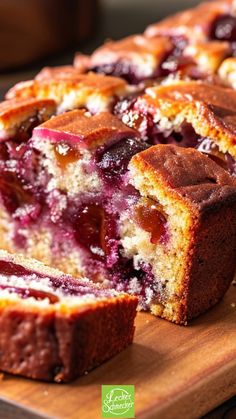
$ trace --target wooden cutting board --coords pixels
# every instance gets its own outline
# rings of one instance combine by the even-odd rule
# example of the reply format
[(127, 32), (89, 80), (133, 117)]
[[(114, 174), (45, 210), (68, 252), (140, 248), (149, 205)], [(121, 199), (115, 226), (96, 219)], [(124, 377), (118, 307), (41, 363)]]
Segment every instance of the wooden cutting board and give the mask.
[(156, 419), (160, 418), (171, 419), (197, 418), (229, 398), (236, 394), (236, 287), (231, 286), (223, 301), (213, 309), (192, 322), (188, 327), (178, 326), (156, 318), (146, 313), (138, 314), (136, 322), (136, 331), (134, 344), (125, 351), (92, 372), (69, 385), (50, 384), (37, 382), (5, 375), (0, 383), (1, 417), (10, 418), (53, 417), (70, 419), (99, 419), (101, 415), (101, 384), (135, 384), (135, 397), (136, 419)]

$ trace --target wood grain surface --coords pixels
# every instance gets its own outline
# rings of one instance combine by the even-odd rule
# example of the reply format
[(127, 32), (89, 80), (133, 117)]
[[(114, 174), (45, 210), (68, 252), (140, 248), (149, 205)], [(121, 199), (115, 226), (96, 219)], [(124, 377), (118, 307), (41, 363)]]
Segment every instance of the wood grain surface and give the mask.
[(135, 384), (135, 397), (136, 419), (156, 419), (160, 418), (171, 419), (197, 418), (203, 415), (224, 401), (236, 394), (236, 287), (231, 286), (223, 301), (210, 311), (192, 322), (188, 327), (178, 326), (156, 318), (146, 313), (138, 314), (136, 322), (136, 331), (134, 344), (125, 351), (92, 372), (69, 385), (49, 384), (4, 375), (0, 383), (1, 413), (5, 411), (4, 419), (9, 418), (31, 418), (47, 417), (73, 419), (101, 419), (101, 384)]

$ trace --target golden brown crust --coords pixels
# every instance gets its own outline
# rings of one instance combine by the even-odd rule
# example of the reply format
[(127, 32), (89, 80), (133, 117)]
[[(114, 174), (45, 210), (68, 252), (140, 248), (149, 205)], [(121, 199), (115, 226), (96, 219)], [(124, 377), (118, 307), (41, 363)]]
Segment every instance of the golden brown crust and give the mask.
[(149, 108), (151, 112), (160, 111), (162, 116), (173, 118), (178, 117), (187, 120), (194, 128), (197, 134), (203, 137), (208, 137), (216, 141), (221, 151), (228, 152), (234, 157), (236, 157), (236, 92), (231, 89), (227, 89), (220, 86), (191, 81), (187, 82), (183, 81), (147, 89), (147, 94), (142, 98), (139, 99), (141, 104)]
[(1, 310), (0, 323), (0, 367), (2, 371), (46, 381), (67, 382), (72, 380), (90, 370), (121, 351), (132, 343), (134, 331), (134, 320), (136, 312), (137, 301), (135, 297), (129, 296), (110, 300), (106, 303), (94, 305), (70, 316), (57, 313), (46, 313), (26, 310), (10, 305)]
[(172, 50), (173, 46), (172, 42), (168, 38), (162, 37), (157, 38), (153, 39), (149, 39), (141, 35), (133, 35), (118, 41), (111, 41), (107, 42), (102, 46), (95, 50), (93, 54), (91, 55), (90, 66), (93, 67), (99, 66), (105, 64), (110, 64), (121, 60), (135, 64), (142, 64), (143, 60), (146, 60), (146, 65), (148, 65), (148, 61), (153, 60), (156, 65)]
[(176, 291), (176, 298), (172, 296), (171, 304), (174, 309), (174, 314), (165, 310), (165, 306), (153, 303), (151, 309), (153, 313), (181, 324), (186, 324), (188, 320), (202, 313), (215, 304), (221, 299), (227, 290), (233, 278), (235, 269), (236, 227), (236, 181), (226, 172), (207, 157), (203, 155), (198, 151), (193, 149), (186, 149), (171, 145), (157, 145), (134, 156), (130, 162), (131, 176), (135, 176), (144, 173), (151, 183), (150, 192), (153, 200), (155, 197), (155, 190), (163, 191), (165, 196), (171, 197), (177, 208), (184, 205), (185, 211), (190, 217), (190, 228), (185, 228), (182, 233), (187, 249), (182, 264), (184, 268), (182, 278)]
[(197, 65), (199, 70), (205, 73), (215, 73), (224, 59), (231, 54), (231, 48), (229, 42), (215, 41), (210, 41), (206, 43), (199, 43), (191, 44), (186, 47), (184, 51), (184, 55), (192, 57)]
[(91, 72), (87, 74), (72, 74), (68, 77), (68, 73), (62, 73), (55, 78), (45, 78), (42, 80), (36, 80), (18, 83), (10, 89), (6, 95), (6, 99), (16, 98), (36, 97), (39, 98), (52, 98), (59, 102), (63, 96), (72, 92), (77, 92), (82, 89), (87, 89), (87, 94), (96, 93), (106, 95), (113, 95), (126, 87), (126, 83), (122, 78), (100, 75)]
[(5, 96), (5, 99), (9, 100), (14, 99), (25, 99), (34, 98), (35, 96), (35, 84), (34, 80), (28, 80), (26, 81), (18, 82), (18, 83), (9, 89)]
[(36, 75), (35, 80), (40, 81), (49, 79), (53, 79), (70, 78), (79, 74), (83, 74), (85, 72), (86, 68), (82, 69), (81, 67), (79, 68), (75, 68), (74, 66), (70, 65), (65, 65), (63, 66), (49, 67), (45, 67)]
[(171, 101), (177, 106), (178, 102), (182, 107), (186, 103), (196, 102), (201, 102), (218, 107), (223, 107), (229, 109), (231, 109), (236, 112), (236, 92), (230, 89), (226, 89), (220, 86), (215, 85), (211, 85), (200, 81), (183, 81), (179, 82), (177, 81), (167, 85), (154, 87), (148, 89), (148, 94), (152, 97), (158, 100), (165, 101), (163, 100)]
[(102, 112), (96, 115), (92, 115), (85, 111), (81, 110), (76, 110), (67, 112), (51, 119), (38, 127), (34, 131), (34, 138), (50, 138), (50, 133), (53, 133), (52, 141), (63, 141), (63, 133), (67, 134), (66, 140), (64, 141), (79, 145), (83, 147), (95, 147), (102, 144), (119, 140), (123, 138), (130, 138), (139, 137), (139, 133), (123, 124), (116, 116), (108, 112)]
[(160, 144), (135, 155), (131, 160), (130, 167), (136, 166), (140, 172), (144, 171), (150, 174), (154, 182), (161, 182), (169, 191), (188, 203), (194, 208), (198, 210), (204, 211), (215, 205), (220, 204), (225, 201), (236, 202), (236, 180), (212, 160), (195, 149), (178, 147), (173, 145), (164, 145)]
[(160, 36), (185, 36), (191, 43), (200, 42), (204, 42), (208, 40), (209, 32), (211, 28), (211, 25), (218, 16), (226, 14), (230, 14), (233, 10), (233, 4), (232, 0), (204, 2), (193, 8), (189, 9), (167, 18), (159, 23), (153, 24), (148, 27), (145, 32), (145, 35), (149, 37)]
[(234, 277), (235, 271), (236, 231), (236, 201), (227, 201), (222, 199), (218, 205), (203, 213), (202, 213), (196, 226), (195, 239), (192, 244), (186, 263), (189, 269), (188, 275), (186, 275), (185, 290), (184, 295), (185, 299), (186, 318), (191, 319), (204, 312), (221, 300), (228, 289)]
[(11, 119), (14, 122), (15, 117), (17, 120), (22, 114), (23, 118), (28, 115), (34, 114), (36, 111), (45, 110), (50, 114), (54, 113), (56, 110), (56, 104), (54, 100), (50, 99), (45, 99), (29, 98), (20, 100), (16, 99), (8, 100), (0, 102), (0, 120), (2, 124), (8, 124)]

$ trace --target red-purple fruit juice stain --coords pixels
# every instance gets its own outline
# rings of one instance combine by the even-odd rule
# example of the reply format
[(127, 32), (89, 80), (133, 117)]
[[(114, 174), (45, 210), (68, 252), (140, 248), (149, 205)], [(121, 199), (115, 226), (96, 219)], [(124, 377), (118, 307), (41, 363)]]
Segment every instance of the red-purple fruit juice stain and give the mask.
[(92, 260), (102, 262), (103, 265), (107, 267), (114, 260), (116, 260), (118, 238), (117, 237), (117, 222), (116, 224), (117, 214), (112, 214), (107, 212), (105, 206), (99, 203), (92, 202), (90, 203), (82, 204), (77, 212), (75, 217), (73, 217), (73, 223), (72, 227), (74, 231), (74, 235), (75, 239), (80, 246), (87, 251)]
[(20, 181), (16, 173), (8, 171), (2, 171), (0, 181), (0, 191), (3, 202), (5, 207), (10, 214), (13, 214), (16, 210), (18, 208), (23, 204), (31, 203), (32, 199), (31, 195), (24, 190)]
[(95, 259), (102, 260), (105, 258), (106, 252), (106, 233), (105, 212), (103, 208), (99, 205), (95, 203), (85, 204), (81, 206), (77, 213), (77, 216), (74, 223), (75, 234), (75, 238), (78, 243), (83, 247), (88, 250)]

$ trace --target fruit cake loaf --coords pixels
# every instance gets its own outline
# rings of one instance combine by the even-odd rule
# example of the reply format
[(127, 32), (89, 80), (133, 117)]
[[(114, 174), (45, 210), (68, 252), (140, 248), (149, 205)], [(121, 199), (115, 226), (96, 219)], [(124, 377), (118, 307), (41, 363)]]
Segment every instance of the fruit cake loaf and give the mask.
[[(235, 268), (236, 234), (236, 182), (227, 172), (206, 156), (195, 150), (166, 145), (153, 147), (141, 152), (139, 146), (145, 148), (141, 142), (137, 143), (137, 138), (132, 142), (121, 140), (105, 148), (97, 149), (97, 157), (93, 163), (93, 169), (101, 183), (93, 193), (72, 193), (70, 188), (62, 190), (67, 196), (67, 205), (61, 212), (53, 211), (59, 231), (61, 226), (72, 233), (70, 237), (71, 250), (80, 262), (82, 271), (95, 279), (102, 280), (107, 277), (110, 286), (140, 296), (140, 308), (149, 309), (154, 313), (177, 323), (184, 323), (216, 303), (224, 294), (232, 280)], [(34, 141), (40, 143), (39, 128), (35, 132)], [(131, 155), (130, 172), (126, 169)], [(203, 287), (207, 282), (208, 292)], [(83, 185), (89, 184), (84, 178)], [(222, 243), (227, 243), (222, 251)], [(71, 229), (71, 219), (74, 224)], [(149, 167), (146, 160), (151, 162)], [(219, 256), (224, 253), (220, 261)]]
[[(7, 225), (12, 227), (11, 234), (5, 234), (6, 241), (11, 249), (18, 249), (45, 261), (77, 275), (81, 273), (94, 279), (107, 282), (117, 289), (140, 295), (140, 307), (148, 310), (156, 299), (162, 303), (166, 299), (161, 276), (169, 254), (170, 264), (169, 274), (176, 287), (180, 280), (176, 272), (175, 257), (181, 247), (181, 241), (186, 237), (185, 253), (190, 247), (190, 241), (196, 243), (204, 225), (199, 220), (199, 228), (196, 227), (196, 220), (200, 219), (201, 207), (209, 216), (219, 218), (219, 231), (223, 230), (221, 236), (226, 238), (229, 231), (232, 237), (230, 246), (224, 249), (227, 264), (225, 268), (226, 276), (222, 276), (222, 285), (218, 293), (206, 297), (206, 302), (195, 310), (191, 308), (181, 317), (178, 311), (169, 316), (164, 312), (163, 316), (178, 323), (183, 323), (209, 306), (223, 295), (223, 287), (227, 288), (232, 275), (232, 267), (235, 263), (232, 254), (235, 249), (234, 231), (235, 227), (235, 210), (236, 188), (235, 180), (213, 161), (196, 150), (174, 147), (175, 153), (170, 146), (151, 148), (150, 154), (159, 156), (160, 170), (172, 161), (172, 171), (184, 185), (198, 185), (193, 188), (197, 195), (192, 197), (192, 211), (195, 215), (195, 221), (191, 224), (189, 213), (180, 199), (180, 205), (183, 210), (180, 226), (174, 224), (177, 217), (174, 212), (175, 205), (178, 214), (178, 199), (171, 201), (164, 213), (154, 204), (154, 238), (149, 234), (150, 225), (145, 232), (146, 219), (151, 211), (149, 199), (142, 201), (141, 210), (141, 225), (145, 228), (140, 233), (141, 247), (135, 230), (130, 229), (129, 221), (133, 223), (137, 214), (132, 215), (132, 209), (139, 200), (143, 192), (134, 183), (134, 176), (126, 170), (132, 155), (143, 156), (144, 150), (150, 145), (140, 139), (138, 132), (127, 127), (114, 116), (107, 113), (101, 113), (93, 116), (78, 109), (56, 117), (36, 128), (30, 142), (26, 160), (22, 159), (23, 166), (28, 162), (28, 167), (32, 167), (32, 158), (36, 152), (38, 165), (30, 178), (25, 177), (21, 187), (25, 193), (26, 186), (31, 191), (35, 208), (38, 204), (41, 208), (36, 217), (26, 218), (27, 208), (27, 201), (22, 200), (15, 212), (11, 214), (3, 200), (2, 210), (8, 218)], [(218, 244), (212, 246), (212, 236), (207, 237), (199, 243), (200, 253), (209, 246), (209, 257), (203, 262), (203, 266), (210, 275), (218, 250)], [(195, 247), (189, 261), (183, 260), (186, 271), (186, 279), (189, 274), (185, 262), (190, 266), (196, 252)], [(217, 284), (222, 273), (217, 265), (215, 275)], [(170, 215), (171, 228), (166, 227), (167, 214)], [(230, 228), (226, 228), (224, 212), (229, 221)], [(4, 237), (5, 222), (2, 217), (2, 237)], [(186, 226), (183, 222), (184, 216), (190, 220)], [(192, 169), (187, 177), (185, 166)], [(143, 252), (143, 248), (148, 250), (150, 258)], [(161, 176), (157, 171), (156, 184)], [(28, 169), (21, 172), (28, 177)], [(22, 241), (18, 238), (21, 234), (25, 237)], [(161, 314), (158, 310), (151, 309), (154, 313)], [(17, 234), (12, 241), (12, 232)], [(134, 249), (138, 249), (138, 254), (133, 253)], [(156, 269), (160, 266), (160, 276)], [(199, 201), (194, 205), (198, 196)], [(185, 256), (180, 252), (179, 257)]]
[(75, 279), (58, 271), (49, 268), (31, 259), (26, 260), (22, 257), (10, 255), (0, 250), (0, 369), (5, 372), (40, 380), (60, 382), (70, 381), (90, 370), (120, 352), (132, 343), (134, 331), (134, 320), (136, 312), (137, 298), (100, 287), (85, 279)]
[[(130, 181), (139, 193), (134, 205), (129, 207), (120, 216), (120, 237), (123, 257), (132, 258), (136, 267), (148, 266), (153, 279), (146, 286), (146, 295), (151, 312), (157, 315), (178, 323), (184, 323), (206, 310), (222, 298), (233, 278), (235, 269), (236, 235), (236, 182), (227, 172), (206, 156), (191, 148), (185, 149), (171, 145), (157, 145), (135, 155), (129, 165), (129, 177)], [(134, 281), (134, 294), (140, 287), (140, 283)]]
[(173, 81), (161, 86), (151, 87), (146, 90), (146, 94), (133, 100), (125, 107), (122, 103), (117, 105), (117, 112), (125, 123), (134, 128), (139, 129), (142, 138), (152, 143), (169, 143), (178, 145), (182, 147), (194, 147), (210, 156), (214, 159), (232, 174), (236, 175), (236, 93), (234, 90), (208, 84), (202, 82), (186, 81)]
[[(32, 139), (27, 142), (22, 158), (15, 165), (1, 153), (2, 178), (0, 184), (0, 218), (1, 246), (11, 251), (18, 250), (78, 275), (82, 273), (139, 296), (141, 307), (178, 323), (184, 323), (217, 302), (223, 295), (231, 279), (234, 264), (232, 255), (235, 250), (235, 180), (206, 156), (208, 156), (235, 175), (235, 91), (201, 82), (172, 82), (170, 77), (163, 85), (147, 89), (145, 95), (139, 95), (153, 80), (130, 87), (124, 78), (131, 84), (173, 73), (178, 77), (201, 78), (215, 72), (224, 57), (234, 55), (235, 22), (233, 1), (219, 1), (204, 4), (147, 29), (144, 35), (137, 35), (102, 47), (89, 57), (77, 56), (74, 67), (46, 68), (36, 76), (35, 80), (18, 84), (8, 92), (7, 98), (52, 98), (57, 102), (57, 113), (80, 107), (86, 110), (68, 112), (52, 119), (35, 130)], [(225, 242), (231, 233), (230, 246), (224, 246), (225, 275), (217, 264), (213, 274), (211, 268), (218, 257), (219, 238), (213, 230), (213, 222), (219, 219), (219, 230)], [(202, 295), (193, 284), (200, 284), (205, 272), (209, 273), (212, 286), (209, 292)], [(173, 192), (163, 180), (163, 173), (170, 179), (165, 167), (172, 166), (177, 180), (182, 180), (176, 188), (172, 179)], [(145, 180), (152, 178), (153, 184), (150, 188), (142, 184), (138, 165), (148, 171), (141, 174)], [(88, 72), (93, 71), (122, 75), (123, 79)], [(183, 257), (178, 270), (176, 254), (180, 248)], [(115, 113), (127, 126), (110, 113), (93, 114), (105, 109)], [(160, 143), (171, 143), (182, 147), (164, 146), (148, 147)], [(226, 214), (230, 227), (226, 230), (222, 214)], [(201, 260), (208, 245), (210, 258)], [(148, 62), (147, 75), (143, 69), (143, 61)], [(206, 154), (205, 156), (194, 149), (183, 149), (183, 147), (194, 147)], [(199, 282), (194, 278), (194, 270), (199, 273)], [(165, 202), (164, 196), (170, 193), (171, 198)], [(130, 167), (127, 172), (128, 163), (134, 154)], [(183, 245), (177, 240), (186, 237)], [(204, 232), (209, 223), (209, 235)], [(12, 170), (10, 180), (8, 170), (9, 166)], [(149, 219), (154, 220), (154, 231)], [(157, 194), (151, 197), (151, 189)], [(204, 241), (198, 241), (203, 233)], [(177, 215), (181, 214), (179, 225)], [(187, 249), (191, 249), (189, 259)], [(184, 166), (189, 168), (187, 175)]]

